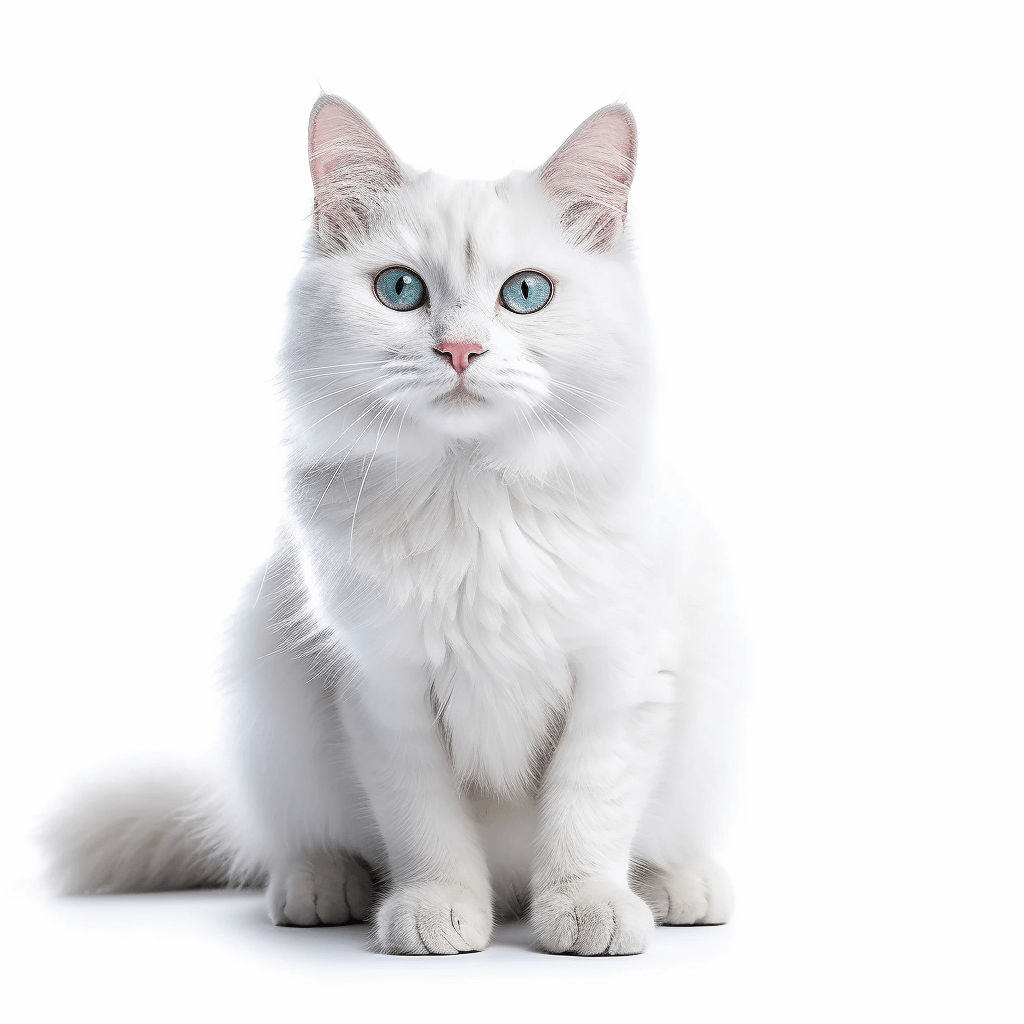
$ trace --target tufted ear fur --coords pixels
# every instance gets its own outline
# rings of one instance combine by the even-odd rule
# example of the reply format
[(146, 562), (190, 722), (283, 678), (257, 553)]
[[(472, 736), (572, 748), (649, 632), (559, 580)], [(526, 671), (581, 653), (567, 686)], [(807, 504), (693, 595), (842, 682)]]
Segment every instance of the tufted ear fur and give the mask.
[(613, 248), (621, 235), (625, 220), (629, 187), (633, 180), (637, 143), (636, 121), (625, 105), (604, 106), (579, 127), (537, 173), (543, 188), (560, 209), (562, 226), (577, 245), (587, 251), (602, 252)]
[(384, 196), (402, 181), (402, 173), (397, 158), (367, 120), (352, 106), (338, 97), (324, 94), (314, 105), (309, 120), (309, 159), (314, 188), (313, 220), (316, 231), (325, 247), (342, 246), (366, 230), (375, 209), (379, 207)]

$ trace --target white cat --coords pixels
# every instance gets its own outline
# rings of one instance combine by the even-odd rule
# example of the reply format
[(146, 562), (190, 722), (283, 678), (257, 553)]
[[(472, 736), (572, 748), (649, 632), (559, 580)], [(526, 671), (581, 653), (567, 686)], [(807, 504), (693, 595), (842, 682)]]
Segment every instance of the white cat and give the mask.
[(547, 951), (595, 955), (640, 953), (655, 924), (720, 924), (730, 915), (730, 883), (708, 855), (714, 835), (737, 661), (713, 541), (672, 487), (648, 434), (651, 345), (624, 224), (637, 144), (634, 118), (623, 105), (598, 110), (536, 173), (516, 173), (497, 183), (452, 181), (402, 165), (365, 119), (341, 99), (324, 95), (310, 115), (309, 152), (316, 199), (307, 257), (293, 290), (282, 364), (288, 411), (288, 513), (279, 550), (245, 598), (234, 630), (229, 680), (235, 715), (233, 783), (222, 800), (203, 789), (160, 781), (83, 797), (50, 831), (55, 876), (64, 891), (140, 890), (266, 880), (271, 920), (282, 925), (327, 925), (372, 918), (378, 948), (389, 953), (452, 953), (486, 948), (496, 916), (528, 910), (538, 942)]

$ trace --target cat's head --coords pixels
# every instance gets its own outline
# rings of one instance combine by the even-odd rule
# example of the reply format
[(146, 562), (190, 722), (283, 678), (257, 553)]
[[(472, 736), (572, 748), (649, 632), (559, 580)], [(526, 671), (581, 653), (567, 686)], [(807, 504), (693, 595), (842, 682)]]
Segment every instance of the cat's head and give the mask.
[(625, 106), (607, 106), (585, 121), (544, 165), (532, 173), (516, 172), (500, 182), (455, 181), (404, 166), (359, 111), (337, 97), (323, 96), (312, 109), (308, 150), (314, 186), (313, 232), (306, 262), (292, 294), (291, 325), (284, 355), (285, 384), (292, 420), (291, 439), (304, 455), (330, 465), (353, 453), (388, 449), (399, 439), (410, 450), (465, 441), (493, 451), (527, 450), (540, 466), (622, 442), (622, 432), (635, 429), (648, 355), (642, 305), (623, 229), (636, 152), (635, 120)]

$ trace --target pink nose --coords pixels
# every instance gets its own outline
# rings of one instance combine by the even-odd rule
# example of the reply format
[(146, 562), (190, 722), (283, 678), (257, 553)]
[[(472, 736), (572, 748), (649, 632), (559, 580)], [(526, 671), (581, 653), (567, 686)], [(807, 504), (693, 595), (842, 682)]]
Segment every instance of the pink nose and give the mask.
[(471, 360), (475, 357), (484, 354), (485, 350), (478, 344), (474, 342), (446, 341), (435, 346), (434, 350), (448, 360), (456, 373), (461, 375), (468, 369)]

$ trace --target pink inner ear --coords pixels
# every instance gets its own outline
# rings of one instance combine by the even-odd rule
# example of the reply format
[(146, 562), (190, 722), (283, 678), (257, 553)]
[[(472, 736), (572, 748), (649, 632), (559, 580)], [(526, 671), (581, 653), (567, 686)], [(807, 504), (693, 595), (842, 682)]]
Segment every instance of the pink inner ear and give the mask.
[(320, 180), (327, 176), (337, 163), (340, 154), (335, 144), (339, 141), (359, 134), (351, 108), (334, 103), (328, 103), (320, 108), (315, 115), (310, 130), (309, 143), (311, 172), (314, 180)]
[(401, 182), (402, 172), (397, 159), (366, 119), (355, 108), (335, 97), (323, 96), (314, 107), (309, 128), (309, 158), (314, 187), (314, 224), (322, 240), (329, 244), (344, 243), (369, 226), (375, 208), (379, 206), (387, 193)]
[(636, 152), (636, 124), (626, 107), (612, 106), (599, 111), (578, 128), (539, 172), (540, 179), (546, 191), (562, 209), (562, 224), (579, 245), (588, 250), (603, 251), (610, 249), (619, 237), (625, 219), (629, 188), (632, 182)]
[(311, 173), (314, 179), (322, 179), (329, 171), (331, 161), (326, 151), (326, 140), (343, 133), (347, 118), (341, 108), (333, 104), (322, 107), (316, 114), (310, 127), (309, 144)]
[(344, 101), (331, 97), (325, 97), (316, 108), (311, 121), (309, 135), (309, 155), (311, 174), (317, 186), (337, 171), (348, 171), (355, 177), (374, 178), (395, 182), (401, 177), (398, 161), (383, 140), (360, 113)]
[(636, 149), (636, 135), (634, 122), (617, 109), (600, 112), (582, 126), (566, 142), (549, 164), (553, 172), (565, 174), (575, 178), (598, 174), (607, 174), (628, 188), (632, 180)]

